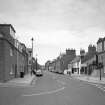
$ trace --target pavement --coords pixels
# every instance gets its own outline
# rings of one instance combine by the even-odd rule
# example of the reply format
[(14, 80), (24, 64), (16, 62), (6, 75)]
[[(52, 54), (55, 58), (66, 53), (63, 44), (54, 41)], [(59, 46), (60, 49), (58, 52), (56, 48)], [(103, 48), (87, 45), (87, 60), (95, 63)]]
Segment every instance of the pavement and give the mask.
[(36, 79), (36, 76), (34, 75), (27, 74), (23, 77), (25, 78), (15, 78), (11, 80), (7, 81), (9, 82), (4, 83), (0, 83), (0, 85), (4, 85), (3, 86), (5, 85), (6, 86), (10, 85), (8, 86), (29, 86), (32, 82), (32, 81)]
[(94, 83), (105, 84), (105, 77), (102, 77), (101, 81), (100, 78), (101, 77), (95, 77), (83, 75), (73, 74), (71, 76), (76, 79), (77, 79), (89, 82)]

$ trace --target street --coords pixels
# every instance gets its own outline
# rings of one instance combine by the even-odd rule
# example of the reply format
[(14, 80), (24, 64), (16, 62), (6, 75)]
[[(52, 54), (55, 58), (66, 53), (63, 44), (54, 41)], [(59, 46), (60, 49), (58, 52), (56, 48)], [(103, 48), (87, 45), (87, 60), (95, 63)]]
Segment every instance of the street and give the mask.
[(17, 85), (16, 87), (8, 86), (6, 87), (0, 86), (0, 105), (105, 105), (105, 94), (104, 87), (101, 89), (87, 82), (85, 82), (78, 80), (74, 79), (69, 76), (58, 74), (53, 73), (46, 71), (45, 73), (44, 71), (44, 76), (40, 77), (39, 78), (38, 76), (36, 81), (33, 80), (33, 82), (31, 86), (24, 87), (20, 86), (18, 87)]

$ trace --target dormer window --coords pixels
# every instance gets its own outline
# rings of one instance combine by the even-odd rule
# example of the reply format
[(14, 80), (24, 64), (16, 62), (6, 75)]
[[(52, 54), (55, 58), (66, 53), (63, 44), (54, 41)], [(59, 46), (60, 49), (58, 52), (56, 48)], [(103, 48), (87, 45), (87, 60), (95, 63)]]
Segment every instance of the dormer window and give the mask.
[(97, 52), (102, 52), (102, 42), (101, 42), (97, 44)]
[(13, 56), (13, 50), (14, 49), (10, 48), (10, 56)]

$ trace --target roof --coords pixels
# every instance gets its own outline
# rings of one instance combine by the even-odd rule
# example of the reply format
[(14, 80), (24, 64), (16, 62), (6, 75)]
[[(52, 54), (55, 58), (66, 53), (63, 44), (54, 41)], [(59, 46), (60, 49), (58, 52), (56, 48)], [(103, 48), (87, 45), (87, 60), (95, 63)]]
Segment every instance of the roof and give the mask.
[(92, 54), (87, 54), (82, 60), (81, 58), (81, 63), (83, 63), (91, 59), (95, 56), (96, 56), (97, 52)]
[(0, 24), (0, 26), (9, 26), (14, 30), (12, 31), (16, 32), (14, 28), (11, 24)]
[(105, 37), (103, 38), (99, 38), (97, 42), (97, 44), (102, 42), (105, 41)]

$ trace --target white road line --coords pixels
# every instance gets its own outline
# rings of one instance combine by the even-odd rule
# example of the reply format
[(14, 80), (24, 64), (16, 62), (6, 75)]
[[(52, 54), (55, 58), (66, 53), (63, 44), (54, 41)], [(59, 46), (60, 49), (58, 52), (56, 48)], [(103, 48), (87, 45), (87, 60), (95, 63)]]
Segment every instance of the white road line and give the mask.
[(65, 89), (65, 87), (63, 87), (61, 88), (56, 90), (44, 92), (34, 94), (30, 94), (22, 95), (23, 96), (37, 96), (42, 95), (51, 94), (61, 91)]
[[(77, 80), (81, 81), (86, 82), (90, 85), (92, 85), (96, 87), (105, 92), (105, 87), (103, 87), (97, 84), (89, 82), (90, 81), (86, 81), (78, 79)], [(74, 78), (73, 77), (73, 79), (74, 79)]]
[(103, 91), (105, 91), (105, 88), (104, 90), (105, 87), (99, 86), (101, 85), (95, 85), (95, 86)]
[(95, 86), (103, 91), (105, 91), (103, 87), (97, 86)]
[(105, 91), (105, 87), (99, 86), (101, 85), (96, 84), (92, 83), (94, 84), (91, 83), (87, 83), (94, 86), (98, 88), (103, 91)]

